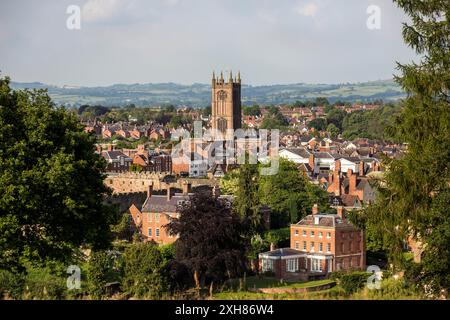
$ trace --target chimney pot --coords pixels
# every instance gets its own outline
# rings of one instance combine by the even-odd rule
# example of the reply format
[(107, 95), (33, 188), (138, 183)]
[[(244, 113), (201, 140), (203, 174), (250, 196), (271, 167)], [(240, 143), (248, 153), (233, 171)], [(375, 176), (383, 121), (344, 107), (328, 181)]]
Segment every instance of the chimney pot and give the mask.
[(147, 189), (147, 198), (150, 198), (152, 196), (153, 188), (153, 184), (150, 184)]
[(346, 216), (345, 218), (345, 210), (343, 206), (338, 206), (337, 209), (337, 213), (339, 217), (343, 220), (345, 220)]
[(186, 195), (191, 191), (191, 183), (187, 181), (185, 181), (182, 186), (183, 188), (183, 194)]

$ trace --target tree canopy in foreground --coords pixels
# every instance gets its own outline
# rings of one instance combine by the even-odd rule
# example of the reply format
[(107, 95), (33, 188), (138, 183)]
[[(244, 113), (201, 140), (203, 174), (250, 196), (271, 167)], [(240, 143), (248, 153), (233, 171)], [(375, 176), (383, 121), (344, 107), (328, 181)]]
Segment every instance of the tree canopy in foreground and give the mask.
[(110, 242), (110, 224), (114, 222), (114, 213), (101, 202), (107, 190), (103, 183), (103, 171), (105, 164), (99, 155), (95, 154), (95, 138), (84, 131), (76, 116), (53, 104), (47, 93), (43, 90), (29, 91), (11, 91), (8, 78), (2, 78), (0, 84), (0, 269), (19, 270), (23, 259), (34, 262), (41, 262), (49, 259), (64, 260), (71, 258), (74, 249), (82, 245), (89, 246), (94, 249), (107, 247)]
[(449, 44), (450, 30), (448, 16), (449, 10), (448, 1), (395, 0), (411, 19), (411, 24), (404, 24), (403, 35), (405, 42), (421, 56), (420, 64), (398, 65), (403, 75), (396, 79), (407, 93), (402, 112), (390, 130), (390, 135), (408, 144), (408, 152), (400, 159), (387, 161), (388, 172), (378, 186), (380, 192), (377, 201), (368, 211), (368, 223), (374, 227), (383, 238), (383, 242), (389, 251), (391, 260), (396, 268), (401, 269), (405, 268), (403, 250), (404, 241), (410, 238), (423, 246), (422, 262), (415, 266), (415, 281), (427, 287), (427, 292), (438, 293), (450, 287), (450, 213), (448, 209), (450, 204), (449, 192), (450, 134), (450, 105), (449, 96), (450, 74), (450, 48)]

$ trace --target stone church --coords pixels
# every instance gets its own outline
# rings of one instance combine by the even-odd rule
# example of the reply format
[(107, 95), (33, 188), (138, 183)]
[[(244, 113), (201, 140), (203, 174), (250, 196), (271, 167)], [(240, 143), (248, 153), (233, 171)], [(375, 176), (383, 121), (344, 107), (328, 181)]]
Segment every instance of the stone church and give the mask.
[(214, 73), (212, 79), (212, 93), (211, 106), (212, 112), (211, 125), (213, 132), (218, 131), (222, 134), (225, 139), (231, 138), (235, 129), (241, 128), (241, 84), (240, 71), (234, 79), (231, 70), (229, 74), (229, 78), (226, 82), (223, 76), (223, 72), (220, 73), (220, 77), (216, 77)]

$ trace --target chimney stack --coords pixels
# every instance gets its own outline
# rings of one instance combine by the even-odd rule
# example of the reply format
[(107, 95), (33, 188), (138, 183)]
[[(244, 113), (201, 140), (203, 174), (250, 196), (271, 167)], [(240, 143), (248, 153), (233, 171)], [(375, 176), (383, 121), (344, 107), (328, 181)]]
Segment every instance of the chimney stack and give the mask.
[(349, 194), (350, 194), (356, 190), (356, 185), (357, 179), (356, 174), (353, 173), (352, 169), (348, 169), (347, 174), (347, 176), (349, 180)]
[(334, 171), (339, 173), (341, 170), (341, 162), (340, 160), (336, 160), (335, 163), (335, 169)]
[(312, 215), (314, 215), (318, 214), (318, 205), (316, 204), (314, 204), (312, 208)]
[(345, 220), (346, 216), (345, 218), (345, 210), (343, 206), (338, 206), (337, 209), (337, 215), (343, 220)]
[(340, 172), (336, 171), (334, 173), (333, 185), (334, 183), (334, 194), (337, 196), (341, 196), (341, 176)]
[(313, 153), (311, 153), (309, 157), (309, 164), (312, 169), (313, 173), (314, 172), (314, 168), (315, 158)]
[(365, 165), (363, 161), (361, 160), (359, 163), (359, 174), (360, 176), (364, 176), (365, 174)]
[(150, 198), (152, 196), (153, 188), (153, 184), (150, 184), (147, 188), (147, 198)]
[(184, 195), (187, 195), (191, 190), (191, 183), (187, 181), (185, 181), (182, 186), (182, 191)]

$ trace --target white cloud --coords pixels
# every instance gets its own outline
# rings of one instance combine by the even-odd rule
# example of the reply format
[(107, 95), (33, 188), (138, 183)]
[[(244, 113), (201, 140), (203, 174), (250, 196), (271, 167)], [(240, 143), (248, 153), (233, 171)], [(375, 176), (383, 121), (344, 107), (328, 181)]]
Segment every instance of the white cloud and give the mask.
[(82, 18), (84, 21), (91, 22), (102, 21), (107, 20), (113, 18), (120, 13), (123, 8), (126, 4), (127, 1), (121, 0), (88, 0), (84, 5), (82, 9)]
[(179, 2), (179, 0), (163, 0), (163, 3), (167, 6), (174, 6), (178, 4)]
[(319, 9), (319, 5), (315, 2), (311, 2), (304, 5), (299, 5), (296, 9), (297, 13), (304, 16), (311, 17), (315, 17)]
[(271, 14), (266, 12), (259, 12), (258, 15), (259, 18), (264, 21), (268, 23), (275, 23), (277, 19)]

